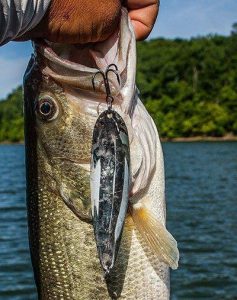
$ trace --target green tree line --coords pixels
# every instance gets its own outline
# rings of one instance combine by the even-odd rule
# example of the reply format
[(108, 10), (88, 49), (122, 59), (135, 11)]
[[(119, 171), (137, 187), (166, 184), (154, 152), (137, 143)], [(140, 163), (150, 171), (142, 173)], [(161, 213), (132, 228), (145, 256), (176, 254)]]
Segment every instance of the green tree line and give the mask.
[[(237, 22), (233, 27), (229, 36), (210, 35), (203, 37), (193, 38), (189, 40), (179, 39), (170, 40), (161, 38), (143, 42), (137, 44), (138, 56), (137, 79), (138, 87), (141, 93), (141, 97), (159, 129), (161, 137), (166, 138), (205, 136), (219, 137), (228, 134), (237, 135)], [(22, 90), (20, 86), (10, 94), (7, 98), (0, 102), (0, 141), (18, 142), (23, 140)]]
[(193, 38), (189, 40), (175, 39), (176, 40), (156, 39), (138, 44), (138, 65), (137, 82), (146, 106), (153, 118), (160, 131), (161, 136), (169, 138), (182, 137), (207, 136), (223, 136), (227, 134), (237, 134), (237, 23), (233, 25), (233, 29), (230, 36), (226, 37), (215, 35), (211, 35), (204, 37)]
[(23, 107), (22, 96), (22, 89), (23, 88), (19, 87), (15, 90), (10, 94), (9, 94), (5, 100), (0, 101), (0, 142), (16, 142), (23, 141), (24, 135)]

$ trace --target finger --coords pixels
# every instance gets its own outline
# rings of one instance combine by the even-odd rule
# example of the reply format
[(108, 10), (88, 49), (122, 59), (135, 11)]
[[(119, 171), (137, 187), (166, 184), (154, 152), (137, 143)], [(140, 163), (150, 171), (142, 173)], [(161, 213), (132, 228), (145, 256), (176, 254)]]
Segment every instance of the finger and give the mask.
[(138, 40), (143, 40), (148, 37), (153, 27), (157, 17), (159, 8), (159, 0), (145, 0), (141, 1), (137, 0), (128, 0), (127, 2), (127, 6), (129, 11), (129, 15), (132, 21), (132, 23), (134, 27), (136, 38)]

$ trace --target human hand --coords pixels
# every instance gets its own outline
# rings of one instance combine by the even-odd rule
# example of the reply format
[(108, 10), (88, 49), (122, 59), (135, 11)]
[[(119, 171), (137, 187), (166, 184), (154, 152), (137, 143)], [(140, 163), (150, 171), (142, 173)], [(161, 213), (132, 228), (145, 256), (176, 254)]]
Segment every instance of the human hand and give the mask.
[[(67, 43), (71, 44), (78, 43), (82, 44), (92, 42), (102, 41), (109, 37), (116, 29), (119, 23), (121, 11), (121, 0), (65, 0), (51, 0), (49, 8), (46, 14), (38, 25), (19, 39), (17, 40), (24, 40), (38, 38), (44, 38), (53, 42)], [(155, 22), (158, 11), (158, 0), (128, 0), (124, 5), (126, 5), (135, 30), (136, 38), (139, 40), (145, 39), (149, 34), (152, 29)]]
[(39, 38), (43, 38), (53, 42), (73, 44), (79, 43), (82, 44), (104, 40), (112, 34), (116, 29), (119, 23), (121, 11), (121, 1), (119, 0), (51, 0), (49, 7), (45, 15), (38, 25), (30, 31), (23, 35), (19, 40), (25, 40)]

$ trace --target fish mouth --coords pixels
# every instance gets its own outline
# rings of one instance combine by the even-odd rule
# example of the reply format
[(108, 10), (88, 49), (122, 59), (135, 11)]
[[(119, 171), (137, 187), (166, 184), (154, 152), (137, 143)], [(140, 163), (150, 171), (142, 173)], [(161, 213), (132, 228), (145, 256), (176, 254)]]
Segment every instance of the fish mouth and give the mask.
[[(98, 51), (90, 49), (89, 46), (83, 50), (75, 45), (63, 46), (67, 47), (64, 51), (61, 45), (57, 45), (44, 41), (40, 41), (35, 45), (35, 49), (42, 55), (46, 66), (43, 70), (44, 74), (50, 77), (60, 84), (65, 85), (71, 88), (78, 89), (88, 93), (88, 92), (93, 94), (93, 98), (100, 96), (101, 98), (106, 93), (106, 89), (103, 80), (102, 76), (97, 76), (93, 88), (92, 79), (97, 70), (102, 70), (108, 68), (108, 61), (115, 61), (118, 55), (118, 54), (111, 51), (102, 54), (103, 59), (100, 59), (100, 55)], [(114, 96), (119, 94), (120, 89), (120, 85), (117, 83), (116, 76), (112, 75), (109, 80), (110, 80), (111, 94)], [(125, 68), (124, 64), (119, 63), (120, 72), (122, 72)], [(115, 46), (118, 41), (118, 37), (114, 36), (113, 42)], [(89, 61), (88, 65), (82, 64)], [(85, 53), (84, 56), (80, 53)], [(65, 50), (66, 54), (63, 53)]]
[[(47, 76), (52, 77), (55, 81), (68, 86), (81, 89), (85, 91), (93, 92), (92, 81), (91, 83), (92, 77), (98, 70), (105, 70), (109, 64), (116, 64), (122, 77), (122, 86), (119, 85), (115, 76), (111, 76), (111, 93), (114, 95), (118, 95), (120, 89), (124, 86), (127, 79), (127, 65), (133, 63), (133, 58), (129, 55), (131, 47), (133, 32), (132, 26), (129, 22), (127, 16), (127, 11), (123, 9), (120, 25), (117, 31), (106, 40), (102, 42), (86, 44), (84, 45), (70, 45), (48, 42), (50, 41), (39, 39), (35, 40), (33, 45), (37, 54), (42, 58), (43, 64), (42, 72)], [(105, 87), (99, 75), (95, 83), (96, 93), (101, 95), (105, 95)], [(129, 76), (135, 78), (135, 73), (130, 71)]]

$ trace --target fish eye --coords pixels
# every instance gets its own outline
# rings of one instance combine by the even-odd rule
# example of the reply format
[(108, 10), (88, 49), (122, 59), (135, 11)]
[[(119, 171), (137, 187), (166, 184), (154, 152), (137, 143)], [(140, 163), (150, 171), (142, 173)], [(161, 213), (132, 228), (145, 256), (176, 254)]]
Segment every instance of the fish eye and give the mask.
[(36, 110), (37, 114), (42, 120), (46, 121), (50, 121), (56, 118), (58, 114), (58, 108), (56, 102), (50, 97), (40, 98), (36, 106)]

